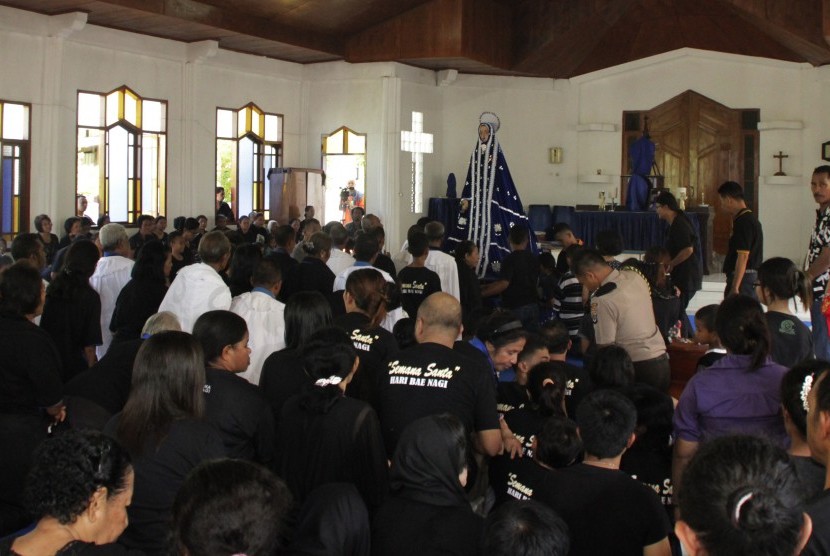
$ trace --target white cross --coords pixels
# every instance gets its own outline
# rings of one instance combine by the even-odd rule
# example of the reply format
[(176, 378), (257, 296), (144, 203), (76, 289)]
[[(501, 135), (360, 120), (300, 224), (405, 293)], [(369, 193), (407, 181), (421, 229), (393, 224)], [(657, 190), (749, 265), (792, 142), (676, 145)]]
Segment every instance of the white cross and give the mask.
[(411, 212), (416, 213), (423, 212), (423, 153), (433, 153), (433, 134), (423, 132), (423, 112), (412, 112), (412, 131), (401, 131), (401, 150), (412, 153), (411, 194)]

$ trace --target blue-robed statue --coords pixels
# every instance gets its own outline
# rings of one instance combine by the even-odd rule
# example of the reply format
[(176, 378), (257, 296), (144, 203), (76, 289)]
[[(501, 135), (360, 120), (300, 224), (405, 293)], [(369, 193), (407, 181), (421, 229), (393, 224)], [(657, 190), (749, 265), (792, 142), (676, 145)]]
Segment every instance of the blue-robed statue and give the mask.
[(631, 145), (629, 152), (632, 165), (631, 171), (632, 175), (629, 180), (626, 201), (626, 208), (631, 211), (648, 211), (649, 182), (647, 177), (651, 171), (654, 162), (655, 144), (651, 141), (647, 132), (646, 132)]
[(537, 250), (535, 236), (530, 227), (496, 134), (500, 126), (499, 118), (491, 112), (484, 112), (480, 119), (477, 142), (471, 157), (467, 175), (460, 201), (460, 208), (456, 230), (449, 240), (452, 247), (462, 240), (471, 240), (478, 246), (480, 258), (478, 273), (480, 278), (497, 278), (502, 261), (510, 252), (508, 240), (509, 230), (516, 225), (528, 227), (530, 239), (529, 249), (535, 254)]

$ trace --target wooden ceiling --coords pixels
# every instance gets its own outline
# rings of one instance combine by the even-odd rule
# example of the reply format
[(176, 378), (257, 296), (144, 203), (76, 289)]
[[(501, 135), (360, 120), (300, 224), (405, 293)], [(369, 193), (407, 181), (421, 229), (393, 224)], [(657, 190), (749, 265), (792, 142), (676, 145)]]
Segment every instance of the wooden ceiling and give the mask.
[(216, 40), (222, 48), (306, 64), (334, 60), (354, 62), (394, 61), (432, 69), (456, 69), (463, 73), (472, 73), (567, 78), (684, 47), (823, 65), (830, 63), (830, 0), (0, 0), (1, 4), (50, 15), (77, 11), (86, 12), (92, 24), (188, 42)]

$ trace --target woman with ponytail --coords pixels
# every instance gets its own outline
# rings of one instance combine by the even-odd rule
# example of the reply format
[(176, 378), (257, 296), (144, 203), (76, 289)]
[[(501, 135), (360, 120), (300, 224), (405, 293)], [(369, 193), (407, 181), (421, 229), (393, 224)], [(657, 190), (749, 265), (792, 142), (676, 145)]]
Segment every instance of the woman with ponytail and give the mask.
[(530, 401), (521, 407), (512, 410), (506, 413), (504, 418), (511, 431), (522, 443), (522, 456), (532, 456), (532, 441), (546, 418), (553, 416), (566, 416), (564, 401), (566, 388), (567, 376), (564, 367), (560, 364), (552, 362), (544, 362), (536, 365), (528, 372), (527, 389), (530, 396)]
[(398, 352), (398, 346), (393, 334), (380, 326), (386, 316), (389, 299), (387, 282), (379, 271), (373, 268), (357, 269), (348, 275), (343, 296), (346, 314), (335, 319), (334, 324), (346, 331), (349, 335), (354, 347), (360, 355), (360, 366), (356, 375), (346, 391), (347, 395), (371, 403), (375, 406), (379, 378), (385, 370), (385, 363)]
[(689, 556), (793, 556), (800, 554), (812, 531), (811, 519), (804, 513), (800, 484), (792, 464), (785, 452), (764, 439), (750, 436), (726, 436), (707, 443), (692, 460), (682, 478), (682, 487), (677, 497), (681, 516), (674, 529)]
[(797, 268), (791, 260), (781, 257), (774, 257), (763, 262), (758, 269), (758, 277), (755, 286), (757, 297), (767, 308), (766, 319), (771, 339), (771, 357), (773, 361), (787, 367), (791, 367), (806, 359), (814, 359), (813, 345), (811, 333), (805, 324), (795, 317), (790, 309), (790, 299), (798, 297), (805, 311), (809, 311), (811, 303), (811, 285), (805, 273)]
[(727, 354), (716, 363), (694, 375), (687, 384), (677, 405), (674, 417), (675, 442), (673, 462), (673, 484), (677, 486), (683, 469), (703, 441), (729, 434), (754, 434), (764, 436), (783, 447), (788, 442), (782, 419), (780, 386), (787, 369), (769, 359), (770, 339), (761, 305), (752, 298), (742, 295), (726, 297), (719, 308), (715, 320), (715, 327)]
[(283, 407), (278, 430), (278, 474), (285, 479), (299, 507), (313, 489), (325, 483), (348, 482), (355, 485), (370, 511), (381, 504), (387, 492), (387, 460), (378, 418), (374, 410), (365, 402), (344, 396), (346, 389), (358, 372), (360, 359), (347, 334), (335, 327), (326, 327), (314, 333), (302, 348), (306, 372), (313, 383), (306, 391), (288, 400)]

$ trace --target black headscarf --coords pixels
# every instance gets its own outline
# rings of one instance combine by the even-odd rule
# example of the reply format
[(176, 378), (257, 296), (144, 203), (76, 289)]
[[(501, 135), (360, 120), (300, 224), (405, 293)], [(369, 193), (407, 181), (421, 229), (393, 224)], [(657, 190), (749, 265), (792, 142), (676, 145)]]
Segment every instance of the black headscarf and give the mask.
[(413, 422), (404, 429), (394, 455), (390, 472), (390, 487), (393, 495), (436, 506), (455, 506), (468, 504), (464, 489), (459, 480), (459, 476), (465, 466), (466, 442), (464, 428), (458, 419), (451, 415), (446, 414), (422, 418)]

